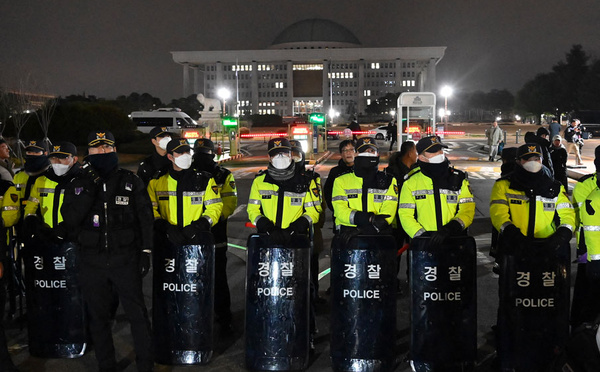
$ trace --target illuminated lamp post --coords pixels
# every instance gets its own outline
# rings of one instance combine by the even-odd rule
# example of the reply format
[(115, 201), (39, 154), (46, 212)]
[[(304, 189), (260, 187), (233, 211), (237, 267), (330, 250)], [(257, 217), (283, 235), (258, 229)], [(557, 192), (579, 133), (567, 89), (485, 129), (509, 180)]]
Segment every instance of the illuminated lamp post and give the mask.
[[(444, 99), (444, 104), (445, 102), (444, 109), (444, 123), (447, 124), (448, 122), (448, 109), (447, 105), (448, 101), (448, 97), (452, 95), (453, 91), (452, 87), (446, 85), (441, 88), (440, 93)], [(442, 126), (442, 138), (443, 136), (443, 131), (444, 133), (446, 127)]]

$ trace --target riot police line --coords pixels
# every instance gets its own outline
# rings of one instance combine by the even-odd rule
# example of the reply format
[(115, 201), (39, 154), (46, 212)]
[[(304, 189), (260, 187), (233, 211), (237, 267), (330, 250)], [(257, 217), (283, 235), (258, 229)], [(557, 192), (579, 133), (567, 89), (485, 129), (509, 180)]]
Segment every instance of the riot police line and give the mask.
[[(397, 179), (377, 169), (380, 160), (375, 140), (363, 137), (355, 145), (356, 155), (352, 169), (334, 179), (331, 196), (337, 232), (332, 243), (331, 269), (331, 358), (334, 371), (392, 371), (400, 361), (395, 349), (397, 246), (409, 242), (411, 337), (409, 358), (415, 371), (471, 370), (476, 363), (476, 249), (474, 239), (466, 234), (473, 220), (475, 202), (465, 173), (451, 167), (443, 154), (444, 145), (436, 135), (420, 140), (415, 149), (420, 159), (398, 186)], [(254, 180), (248, 203), (248, 216), (259, 232), (249, 236), (247, 261), (245, 338), (246, 368), (253, 370), (296, 370), (308, 367), (312, 336), (311, 254), (314, 249), (313, 227), (323, 214), (320, 177), (298, 167), (290, 144), (285, 138), (268, 141), (269, 167)], [(236, 193), (232, 178), (217, 184), (213, 175), (192, 166), (191, 148), (184, 139), (160, 143), (167, 131), (158, 132), (156, 143), (165, 150), (167, 170), (149, 182), (148, 191), (154, 215), (153, 282), (153, 323), (154, 361), (163, 364), (207, 364), (212, 357), (215, 313), (215, 254), (217, 246), (214, 229), (223, 210), (223, 185), (230, 184), (229, 194)], [(569, 286), (568, 243), (564, 229), (558, 238), (554, 231), (576, 225), (573, 208), (564, 204), (564, 189), (551, 183), (545, 190), (521, 190), (516, 179), (505, 179), (507, 185), (492, 196), (492, 221), (501, 233), (499, 259), (501, 268), (498, 349), (502, 368), (518, 370), (542, 370), (556, 347), (563, 347), (568, 335)], [(84, 354), (87, 339), (82, 300), (78, 296), (77, 243), (57, 225), (52, 227), (41, 224), (28, 228), (31, 235), (23, 244), (31, 353), (43, 357), (76, 357)], [(561, 208), (561, 224), (543, 232), (543, 237), (523, 220), (511, 220), (511, 207), (521, 208), (530, 197), (540, 203), (536, 213), (552, 214)], [(67, 335), (37, 325), (54, 316), (50, 311), (68, 309), (74, 324)], [(543, 170), (524, 165), (542, 155), (538, 147), (529, 145), (516, 156), (523, 170), (536, 175)], [(524, 353), (522, 345), (537, 343), (538, 349)], [(129, 203), (129, 199), (117, 194), (116, 205)], [(88, 172), (77, 179), (103, 177)], [(533, 323), (543, 329), (533, 333)], [(400, 242), (396, 230), (403, 232)], [(9, 193), (3, 199), (14, 199)], [(92, 227), (97, 223), (93, 214)]]

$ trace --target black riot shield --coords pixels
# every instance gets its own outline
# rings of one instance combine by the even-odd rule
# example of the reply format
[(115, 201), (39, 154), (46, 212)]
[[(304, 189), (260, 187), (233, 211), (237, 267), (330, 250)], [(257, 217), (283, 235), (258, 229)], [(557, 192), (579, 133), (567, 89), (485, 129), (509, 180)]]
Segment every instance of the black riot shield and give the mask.
[(81, 357), (86, 349), (86, 324), (84, 307), (78, 279), (78, 257), (76, 244), (69, 242), (55, 243), (50, 240), (34, 238), (29, 240), (23, 251), (25, 270), (28, 336), (29, 340), (29, 351), (31, 355), (44, 358), (74, 358)]
[(205, 232), (191, 245), (176, 246), (166, 239), (156, 239), (157, 243), (153, 252), (153, 332), (155, 361), (160, 364), (175, 365), (205, 364), (209, 362), (213, 352), (214, 286), (214, 256), (215, 244), (211, 232)]
[(255, 233), (248, 238), (246, 289), (246, 308), (245, 333), (246, 367), (251, 370), (269, 370), (273, 371), (306, 369), (308, 363), (309, 347), (309, 307), (310, 243), (306, 236), (300, 235), (287, 247), (271, 246), (267, 236)]
[(331, 358), (334, 371), (372, 372), (393, 370), (395, 363), (396, 295), (396, 244), (392, 235), (358, 235), (346, 245), (336, 236), (332, 242), (331, 271)]
[(498, 316), (498, 351), (501, 367), (518, 371), (546, 371), (548, 364), (567, 341), (569, 329), (570, 270), (568, 245), (560, 247), (549, 245), (546, 239), (525, 239), (517, 246), (508, 247), (500, 238), (501, 270), (499, 284), (500, 302)]
[(474, 238), (466, 236), (447, 238), (441, 247), (430, 246), (430, 237), (418, 237), (412, 240), (410, 248), (411, 338), (410, 353), (414, 370), (419, 372), (442, 371), (462, 371), (472, 369), (476, 360), (477, 342), (476, 254), (476, 244)]

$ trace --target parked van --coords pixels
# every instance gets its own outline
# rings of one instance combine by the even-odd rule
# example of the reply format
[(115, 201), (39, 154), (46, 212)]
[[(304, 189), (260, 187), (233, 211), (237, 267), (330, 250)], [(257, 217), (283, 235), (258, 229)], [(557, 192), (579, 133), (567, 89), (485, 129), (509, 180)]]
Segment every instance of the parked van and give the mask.
[(184, 112), (177, 108), (162, 108), (152, 111), (135, 111), (130, 114), (130, 119), (136, 124), (138, 131), (145, 133), (149, 133), (152, 128), (156, 126), (161, 126), (168, 127), (171, 132), (176, 133), (180, 133), (186, 128), (200, 128), (200, 125)]

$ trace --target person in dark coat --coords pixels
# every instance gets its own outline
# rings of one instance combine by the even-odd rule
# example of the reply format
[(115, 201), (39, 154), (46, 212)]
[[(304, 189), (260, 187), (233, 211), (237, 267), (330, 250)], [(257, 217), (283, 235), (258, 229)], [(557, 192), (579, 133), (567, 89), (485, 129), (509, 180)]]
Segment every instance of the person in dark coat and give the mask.
[(166, 148), (172, 137), (172, 136), (167, 127), (155, 126), (150, 132), (151, 141), (154, 146), (154, 150), (151, 155), (147, 157), (141, 162), (137, 171), (137, 175), (141, 178), (146, 187), (151, 179), (157, 179), (168, 172), (171, 163), (166, 156), (167, 153)]
[[(396, 179), (398, 184), (398, 189), (401, 190), (406, 175), (415, 167), (418, 156), (416, 149), (416, 144), (412, 141), (409, 141), (402, 143), (400, 151), (393, 153), (388, 160), (389, 166), (385, 169), (386, 173), (393, 175)], [(397, 245), (398, 252), (402, 249), (404, 245), (408, 243), (408, 237), (398, 220), (396, 211), (394, 222), (392, 222), (393, 232)], [(397, 255), (397, 270), (399, 270), (401, 261), (401, 255)], [(398, 283), (398, 290), (401, 294), (400, 283)], [(410, 265), (407, 265), (407, 277), (409, 277), (408, 269)]]
[(568, 155), (566, 148), (562, 143), (562, 137), (557, 134), (552, 139), (552, 143), (549, 149), (550, 156), (552, 160), (552, 163), (554, 171), (554, 178), (560, 182), (564, 186), (566, 191), (568, 192), (567, 168), (566, 163), (567, 163)]
[(154, 365), (150, 324), (142, 289), (142, 278), (149, 272), (151, 251), (153, 244), (153, 227), (154, 219), (151, 201), (143, 181), (132, 172), (119, 167), (114, 135), (107, 131), (96, 131), (88, 134), (88, 152), (78, 177), (72, 180), (65, 190), (61, 211), (69, 236), (79, 244), (79, 277), (82, 295), (87, 307), (89, 318), (89, 326), (100, 371), (116, 371), (117, 365), (112, 333), (113, 289), (117, 294), (130, 324), (136, 353), (136, 363), (139, 371), (152, 371)]

